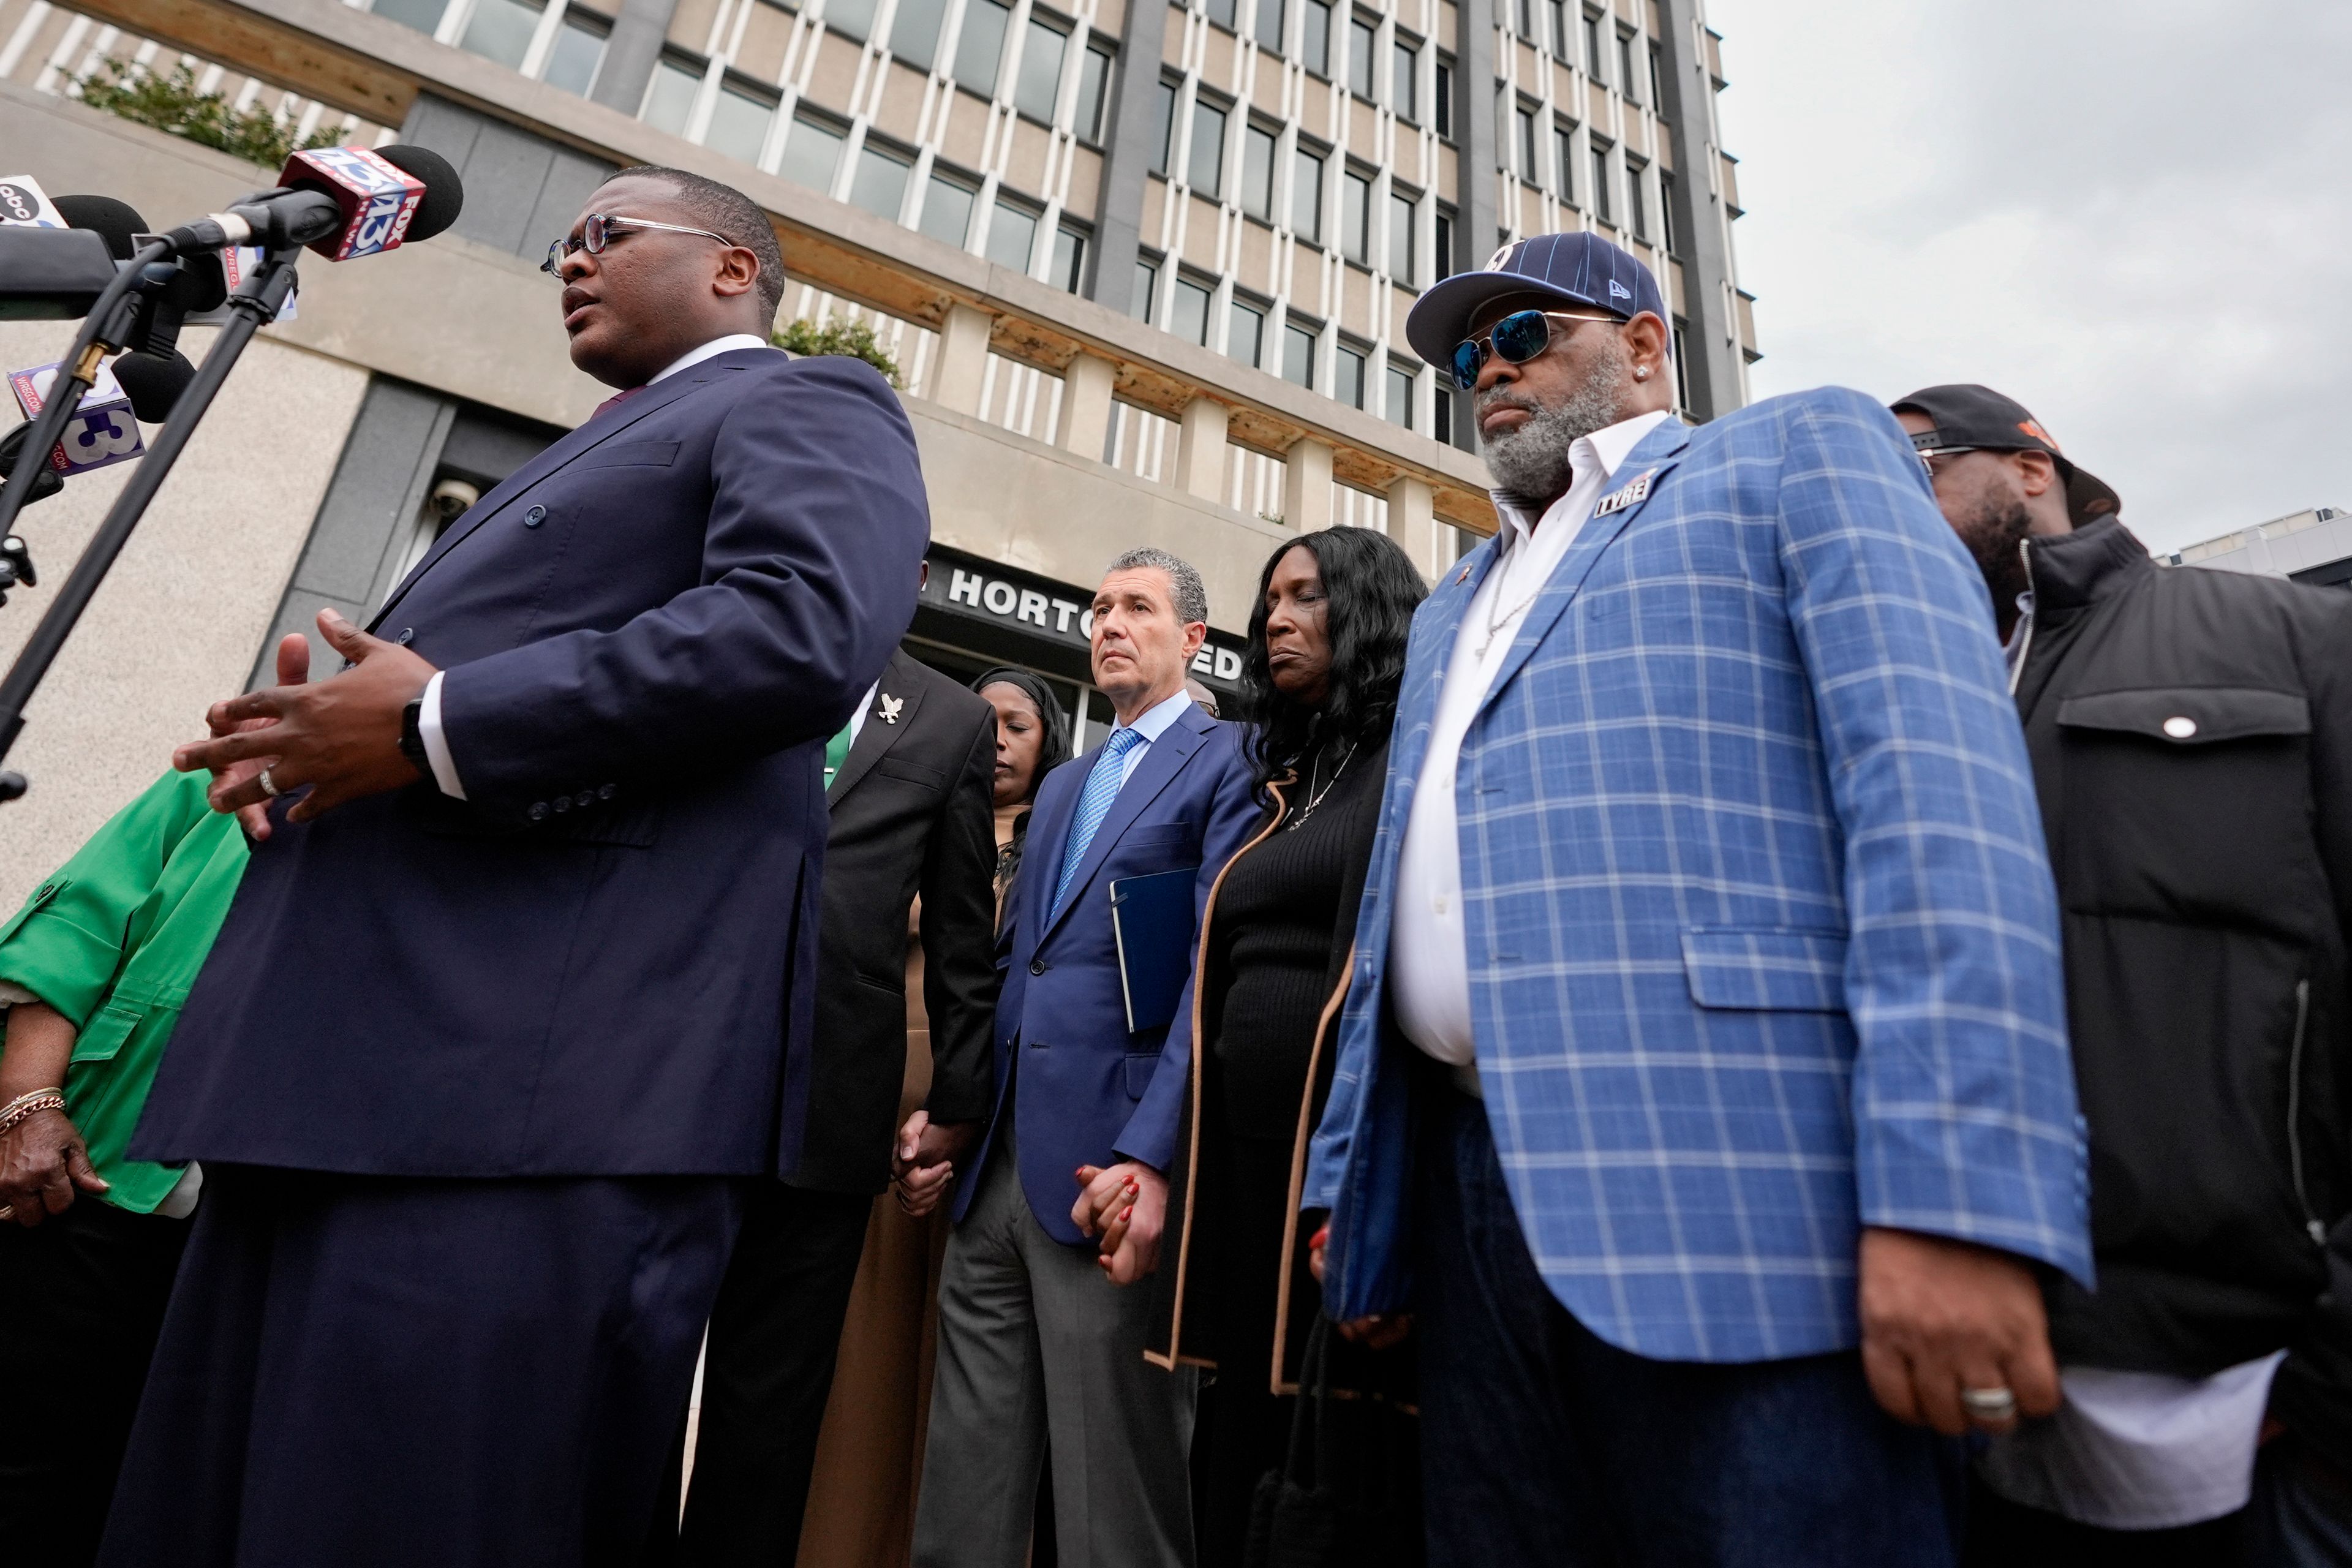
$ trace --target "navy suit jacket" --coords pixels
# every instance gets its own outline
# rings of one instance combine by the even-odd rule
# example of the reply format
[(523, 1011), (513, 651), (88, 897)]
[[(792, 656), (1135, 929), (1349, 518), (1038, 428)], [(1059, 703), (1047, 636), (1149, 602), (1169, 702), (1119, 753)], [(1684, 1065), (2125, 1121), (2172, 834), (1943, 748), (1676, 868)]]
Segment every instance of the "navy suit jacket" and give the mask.
[(801, 1136), (815, 989), (818, 880), (827, 826), (821, 754), (911, 621), (929, 514), (912, 430), (888, 385), (859, 361), (732, 350), (662, 380), (554, 443), (460, 518), (389, 599), (375, 626), (443, 668), (442, 722), (468, 798), (445, 796), (428, 780), (274, 832), (257, 850), (213, 952), (193, 990), (134, 1142), (146, 1156), (427, 1177), (764, 1173), (790, 1167)]
[(1158, 1030), (1129, 1032), (1110, 915), (1108, 884), (1114, 880), (1196, 868), (1194, 932), (1214, 879), (1260, 817), (1239, 729), (1189, 705), (1143, 754), (1091, 842), (1058, 917), (1048, 919), (1077, 803), (1099, 748), (1049, 773), (1036, 798), (1015, 890), (1009, 970), (998, 1004), (995, 1032), (996, 1115), (957, 1197), (954, 1217), (963, 1217), (1007, 1111), (1017, 1118), (1019, 1174), (1032, 1210), (1049, 1235), (1074, 1246), (1087, 1240), (1070, 1221), (1076, 1167), (1134, 1159), (1164, 1172), (1171, 1160), (1189, 1074), (1192, 988), (1188, 982), (1172, 1023)]

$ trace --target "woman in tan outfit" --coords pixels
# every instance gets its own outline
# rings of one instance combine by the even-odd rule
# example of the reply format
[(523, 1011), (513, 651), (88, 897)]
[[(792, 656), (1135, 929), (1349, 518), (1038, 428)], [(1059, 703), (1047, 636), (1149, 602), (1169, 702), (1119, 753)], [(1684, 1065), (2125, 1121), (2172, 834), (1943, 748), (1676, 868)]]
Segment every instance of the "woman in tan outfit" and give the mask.
[[(797, 1561), (799, 1568), (902, 1568), (907, 1563), (932, 1379), (938, 1281), (948, 1226), (932, 1214), (953, 1179), (951, 1164), (902, 1173), (892, 1194), (876, 1200), (838, 1352), (837, 1367), (823, 1425)], [(1018, 867), (1029, 809), (1044, 775), (1070, 756), (1069, 723), (1046, 681), (1025, 671), (998, 668), (983, 675), (972, 687), (998, 710), (998, 735), (993, 792), (998, 847), (997, 898), (1000, 917)], [(922, 952), (913, 928), (911, 914), (908, 950), (908, 1053), (900, 1110), (903, 1146), (921, 1131), (908, 1122), (928, 1095), (932, 1063), (921, 988)]]

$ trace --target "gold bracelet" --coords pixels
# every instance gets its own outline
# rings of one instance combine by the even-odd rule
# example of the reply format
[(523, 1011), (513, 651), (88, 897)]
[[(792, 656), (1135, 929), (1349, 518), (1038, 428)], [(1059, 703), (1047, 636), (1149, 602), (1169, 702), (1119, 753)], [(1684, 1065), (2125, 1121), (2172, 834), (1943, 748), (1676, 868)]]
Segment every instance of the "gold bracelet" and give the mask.
[(0, 1111), (0, 1136), (4, 1136), (22, 1122), (39, 1113), (49, 1110), (64, 1111), (66, 1103), (61, 1092), (54, 1088), (32, 1091), (17, 1097)]
[(61, 1095), (62, 1090), (60, 1086), (51, 1086), (27, 1091), (0, 1106), (0, 1117), (5, 1117), (27, 1101), (46, 1095)]

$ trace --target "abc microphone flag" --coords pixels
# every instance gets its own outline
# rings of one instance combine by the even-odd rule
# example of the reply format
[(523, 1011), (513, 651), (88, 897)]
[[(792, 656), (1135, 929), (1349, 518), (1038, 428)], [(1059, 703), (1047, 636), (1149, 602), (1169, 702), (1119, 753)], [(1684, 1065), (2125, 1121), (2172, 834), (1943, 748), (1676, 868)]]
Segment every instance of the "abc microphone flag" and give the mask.
[(400, 246), (425, 195), (425, 183), (394, 164), (373, 150), (360, 147), (334, 147), (294, 153), (278, 175), (281, 186), (321, 189), (336, 202), (342, 218), (336, 230), (311, 242), (309, 247), (333, 261), (380, 254)]

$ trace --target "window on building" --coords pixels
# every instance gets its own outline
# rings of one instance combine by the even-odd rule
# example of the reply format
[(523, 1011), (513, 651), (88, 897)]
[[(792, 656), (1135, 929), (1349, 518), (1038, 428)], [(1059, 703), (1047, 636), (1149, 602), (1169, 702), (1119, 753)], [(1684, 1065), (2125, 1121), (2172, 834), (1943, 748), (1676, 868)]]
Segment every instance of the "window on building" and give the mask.
[[(776, 101), (730, 79), (724, 83), (714, 102), (704, 142), (707, 147), (748, 163), (757, 163), (775, 113)], [(886, 216), (896, 218), (896, 208)]]
[(1384, 413), (1390, 420), (1409, 430), (1415, 427), (1412, 405), (1412, 396), (1416, 379), (1413, 372), (1392, 362), (1386, 368), (1384, 393), (1385, 397)]
[(1255, 35), (1261, 48), (1279, 54), (1284, 47), (1284, 31), (1285, 11), (1284, 0), (1257, 0), (1255, 11)]
[(1235, 30), (1236, 14), (1235, 0), (1205, 0), (1204, 9), (1208, 20), (1230, 32)]
[(1033, 254), (1038, 221), (1036, 214), (1024, 207), (999, 198), (991, 215), (985, 254), (990, 261), (1013, 271), (1027, 273)]
[(1415, 206), (1411, 198), (1393, 194), (1390, 196), (1387, 257), (1387, 269), (1393, 281), (1409, 288), (1414, 286), (1413, 253)]
[(1453, 274), (1454, 266), (1454, 216), (1442, 208), (1433, 216), (1433, 253), (1432, 271), (1433, 280), (1441, 280)]
[(888, 45), (894, 58), (928, 72), (935, 62), (940, 34), (946, 9), (946, 0), (898, 0)]
[(1625, 97), (1639, 102), (1637, 88), (1638, 79), (1634, 69), (1633, 36), (1621, 31), (1617, 37), (1618, 65), (1617, 79), (1619, 88)]
[(1065, 224), (1056, 229), (1052, 268), (1048, 281), (1059, 288), (1075, 294), (1081, 291), (1087, 252), (1087, 235), (1077, 229)]
[(1156, 291), (1158, 263), (1150, 258), (1139, 258), (1135, 271), (1133, 296), (1130, 304), (1130, 313), (1137, 318), (1148, 321), (1151, 315)]
[(1549, 47), (1555, 58), (1564, 62), (1573, 62), (1575, 58), (1573, 38), (1570, 20), (1570, 11), (1566, 0), (1549, 0), (1550, 37)]
[(1537, 158), (1537, 131), (1535, 111), (1524, 103), (1515, 105), (1515, 172), (1528, 184), (1539, 184)]
[(1575, 198), (1573, 184), (1573, 128), (1555, 123), (1552, 134), (1555, 193), (1562, 202), (1573, 204)]
[(1107, 84), (1113, 59), (1110, 49), (1101, 43), (1090, 43), (1080, 58), (1080, 73), (1073, 130), (1081, 141), (1100, 145), (1104, 136), (1103, 120), (1107, 102)]
[(542, 14), (542, 6), (529, 0), (477, 0), (458, 47), (511, 68), (520, 68)]
[(1192, 118), (1187, 168), (1187, 180), (1196, 192), (1213, 200), (1221, 198), (1221, 180), (1227, 115), (1225, 110), (1196, 99)]
[(1597, 80), (1605, 80), (1605, 64), (1601, 44), (1601, 18), (1597, 12), (1587, 10), (1582, 13), (1583, 64), (1588, 74)]
[(1336, 349), (1333, 396), (1347, 405), (1360, 409), (1364, 404), (1366, 355), (1342, 342)]
[(1351, 17), (1349, 31), (1348, 79), (1350, 93), (1368, 101), (1375, 100), (1373, 65), (1376, 36), (1374, 26), (1360, 17)]
[(1254, 123), (1246, 126), (1241, 199), (1243, 209), (1255, 217), (1271, 223), (1273, 219), (1274, 165), (1277, 146), (1274, 133)]
[(1685, 336), (1684, 324), (1678, 320), (1671, 329), (1671, 354), (1674, 365), (1677, 410), (1687, 413), (1691, 406), (1686, 372)]
[(1418, 48), (1401, 43), (1392, 45), (1391, 98), (1391, 106), (1399, 119), (1411, 122), (1418, 122), (1417, 84)]
[(1301, 62), (1307, 69), (1319, 76), (1328, 78), (1332, 7), (1321, 0), (1307, 0), (1304, 8)]
[(959, 84), (984, 98), (994, 98), (1011, 12), (1010, 7), (994, 0), (967, 0), (955, 52), (953, 74)]
[(1451, 62), (1442, 58), (1435, 64), (1433, 74), (1433, 124), (1441, 138), (1451, 140), (1454, 135), (1452, 110), (1452, 87), (1453, 74)]
[(789, 131), (778, 171), (783, 178), (822, 194), (830, 194), (845, 140), (844, 132), (831, 124), (806, 115), (796, 116)]
[(1294, 323), (1285, 327), (1281, 374), (1286, 380), (1309, 390), (1315, 387), (1314, 373), (1318, 333), (1309, 327)]
[(1369, 223), (1370, 184), (1370, 179), (1349, 171), (1342, 181), (1341, 249), (1347, 258), (1362, 265), (1370, 265)]
[(1632, 232), (1638, 239), (1648, 240), (1650, 237), (1643, 165), (1629, 157), (1627, 161), (1626, 176), (1627, 210)]
[(1654, 45), (1647, 49), (1647, 73), (1649, 87), (1649, 105), (1664, 112), (1664, 107), (1661, 82), (1661, 64), (1659, 49)]
[(590, 92), (597, 75), (607, 37), (607, 28), (601, 20), (577, 8), (568, 8), (560, 23), (542, 76), (549, 84), (584, 97)]
[(1260, 363), (1265, 316), (1263, 309), (1244, 302), (1237, 298), (1232, 302), (1229, 317), (1227, 355), (1253, 368)]
[(370, 7), (374, 14), (428, 35), (436, 31), (447, 7), (447, 0), (373, 0)]
[(1154, 104), (1154, 136), (1150, 171), (1164, 177), (1170, 175), (1177, 92), (1177, 85), (1163, 79), (1157, 85)]
[(700, 89), (703, 71), (677, 58), (666, 55), (658, 62), (648, 89), (641, 119), (649, 125), (673, 134), (684, 134)]
[(1661, 240), (1664, 248), (1671, 255), (1677, 251), (1674, 208), (1674, 175), (1661, 169), (1659, 177), (1660, 184), (1659, 214)]
[(1322, 209), (1323, 161), (1301, 148), (1296, 153), (1290, 197), (1290, 227), (1299, 237), (1311, 243), (1320, 243), (1320, 216)]
[(1595, 138), (1591, 143), (1590, 156), (1591, 174), (1589, 194), (1590, 209), (1602, 221), (1614, 224), (1614, 216), (1611, 185), (1608, 145)]
[(1454, 395), (1444, 383), (1436, 386), (1433, 398), (1432, 414), (1432, 436), (1435, 440), (1447, 445), (1453, 445)]
[(961, 249), (967, 244), (977, 192), (971, 186), (935, 173), (928, 181), (919, 226), (920, 233)]
[(862, 41), (871, 37), (879, 0), (826, 0), (825, 9), (822, 18), (829, 31)]
[(1213, 289), (1208, 286), (1180, 274), (1174, 280), (1169, 331), (1194, 343), (1205, 345)]
[(1532, 45), (1540, 41), (1535, 29), (1536, 0), (1511, 0), (1510, 10), (1516, 35)]
[(1053, 121), (1059, 79), (1067, 39), (1064, 33), (1034, 18), (1027, 26), (1014, 91), (1014, 106), (1020, 113), (1048, 124)]
[(861, 148), (852, 178), (848, 199), (853, 205), (895, 223), (903, 210), (912, 158), (877, 144), (869, 139)]

